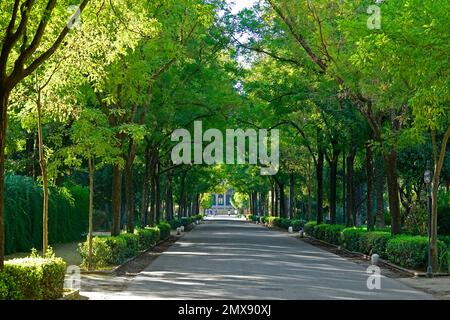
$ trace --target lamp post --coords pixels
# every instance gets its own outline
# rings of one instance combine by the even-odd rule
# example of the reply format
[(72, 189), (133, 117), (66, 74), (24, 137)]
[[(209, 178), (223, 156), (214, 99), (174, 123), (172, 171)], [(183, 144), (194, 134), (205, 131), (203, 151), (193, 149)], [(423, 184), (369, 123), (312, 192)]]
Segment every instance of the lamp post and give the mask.
[(432, 214), (431, 213), (432, 207), (430, 190), (431, 188), (432, 174), (431, 170), (427, 169), (424, 174), (424, 181), (426, 185), (427, 195), (427, 200), (428, 222), (428, 264), (426, 276), (430, 278), (433, 277), (432, 265), (431, 260), (431, 218)]

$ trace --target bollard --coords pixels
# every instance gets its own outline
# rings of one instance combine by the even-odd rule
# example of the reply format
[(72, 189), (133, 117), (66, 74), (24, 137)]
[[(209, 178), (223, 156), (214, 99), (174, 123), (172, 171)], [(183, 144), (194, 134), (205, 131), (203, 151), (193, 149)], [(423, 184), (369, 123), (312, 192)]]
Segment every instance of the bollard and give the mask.
[(293, 233), (293, 227), (291, 226), (289, 226), (288, 231), (289, 233)]
[(181, 233), (181, 228), (179, 227), (176, 228), (177, 235), (180, 235)]
[(378, 254), (372, 254), (371, 259), (371, 264), (377, 266), (378, 266), (379, 262), (379, 258), (380, 258)]
[(181, 226), (180, 228), (181, 232), (184, 232), (184, 226)]
[(304, 232), (302, 228), (299, 232), (301, 238), (304, 238)]

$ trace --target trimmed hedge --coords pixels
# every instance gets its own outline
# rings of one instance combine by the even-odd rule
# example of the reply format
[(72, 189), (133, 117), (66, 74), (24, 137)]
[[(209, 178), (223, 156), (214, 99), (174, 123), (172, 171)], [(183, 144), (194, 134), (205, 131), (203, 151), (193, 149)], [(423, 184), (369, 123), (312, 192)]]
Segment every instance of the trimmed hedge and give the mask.
[(171, 226), (168, 222), (162, 221), (158, 226), (158, 227), (160, 231), (160, 238), (161, 240), (165, 240), (165, 239), (169, 238), (171, 230)]
[[(140, 235), (124, 233), (116, 237), (108, 236), (93, 237), (93, 251), (92, 258), (89, 265), (93, 268), (101, 268), (121, 264), (138, 253), (140, 247), (144, 247), (139, 245)], [(82, 266), (87, 267), (89, 264), (88, 249), (88, 241), (80, 243), (78, 247), (78, 251), (82, 259)]]
[(324, 238), (321, 240), (331, 243), (335, 245), (339, 245), (341, 240), (341, 234), (342, 232), (346, 227), (342, 225), (325, 225), (326, 227), (323, 233), (324, 233)]
[(185, 227), (191, 224), (193, 223), (191, 222), (193, 222), (191, 217), (183, 217), (180, 219), (181, 225), (182, 226), (184, 226)]
[[(143, 251), (148, 249), (153, 246), (159, 241), (160, 237), (160, 228), (156, 227), (147, 227), (143, 229), (137, 228), (134, 233), (139, 237), (138, 240), (138, 246), (139, 250)], [(170, 230), (170, 225), (169, 227), (169, 232)]]
[(361, 241), (360, 240), (363, 234), (367, 232), (366, 229), (353, 227), (354, 228), (347, 228), (342, 231), (341, 236), (341, 245), (348, 250), (362, 253), (364, 250), (361, 245)]
[[(42, 209), (43, 199), (42, 188), (35, 184), (32, 178), (28, 177), (13, 175), (6, 175), (5, 180), (5, 253), (10, 254), (16, 252), (28, 252), (33, 248), (42, 247)], [(88, 229), (88, 216), (89, 192), (87, 188), (72, 184), (68, 184), (63, 187), (56, 188), (50, 186), (49, 205), (49, 244), (61, 243), (65, 243), (82, 240)]]
[(309, 221), (311, 222), (307, 222), (304, 226), (304, 232), (309, 236), (315, 237), (314, 236), (314, 228), (317, 224), (317, 222), (315, 221)]
[[(401, 235), (392, 238), (387, 244), (386, 253), (389, 260), (390, 261), (401, 266), (408, 268), (425, 270), (428, 262), (428, 238), (420, 236), (410, 236)], [(446, 245), (442, 241), (438, 241), (438, 261), (440, 270), (444, 272), (448, 272), (448, 250)]]
[(377, 254), (383, 259), (387, 259), (387, 255), (386, 250), (388, 242), (392, 237), (390, 232), (373, 231), (375, 232), (366, 232), (361, 234), (360, 242), (360, 246), (361, 252), (368, 255)]
[(62, 298), (66, 267), (66, 263), (60, 258), (52, 257), (45, 258), (34, 256), (26, 258), (9, 260), (5, 262), (4, 268), (0, 273), (0, 300), (47, 300)]

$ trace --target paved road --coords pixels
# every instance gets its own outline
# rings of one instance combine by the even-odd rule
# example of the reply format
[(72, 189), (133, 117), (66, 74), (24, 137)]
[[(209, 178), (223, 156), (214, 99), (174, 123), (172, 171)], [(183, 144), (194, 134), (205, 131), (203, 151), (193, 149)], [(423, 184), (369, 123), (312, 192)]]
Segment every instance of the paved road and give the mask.
[(271, 231), (263, 227), (239, 221), (219, 221), (215, 220), (198, 226), (186, 235), (165, 252), (140, 274), (128, 281), (121, 291), (107, 294), (97, 294), (90, 297), (100, 299), (431, 299), (433, 296), (414, 290), (397, 280), (381, 276), (381, 290), (368, 290), (366, 285), (368, 277), (365, 267), (310, 245), (283, 232)]

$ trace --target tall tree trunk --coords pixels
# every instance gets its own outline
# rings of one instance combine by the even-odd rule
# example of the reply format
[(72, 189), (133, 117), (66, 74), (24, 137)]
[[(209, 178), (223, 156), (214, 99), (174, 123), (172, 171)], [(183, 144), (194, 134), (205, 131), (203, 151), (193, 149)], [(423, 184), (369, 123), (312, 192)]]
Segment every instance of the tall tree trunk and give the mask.
[(366, 206), (367, 212), (367, 227), (369, 231), (372, 231), (374, 228), (372, 209), (372, 197), (373, 193), (372, 189), (373, 181), (373, 157), (372, 148), (370, 144), (366, 144), (366, 166), (367, 188)]
[(343, 152), (342, 163), (342, 197), (343, 217), (343, 224), (346, 225), (347, 223), (347, 219), (346, 200), (346, 160), (345, 148)]
[(295, 210), (294, 212), (295, 206), (295, 178), (293, 173), (290, 173), (289, 180), (289, 218), (294, 218)]
[(89, 220), (88, 243), (88, 267), (90, 270), (91, 266), (93, 250), (93, 210), (94, 202), (93, 204), (94, 192), (94, 182), (95, 164), (93, 159), (89, 158), (88, 162), (89, 172), (89, 193), (90, 191), (89, 198)]
[(133, 233), (134, 231), (134, 199), (133, 184), (132, 163), (133, 163), (129, 157), (128, 156), (127, 161), (125, 167), (125, 189), (127, 213), (127, 232), (129, 233)]
[(272, 185), (271, 192), (271, 216), (275, 216), (276, 215), (275, 210), (275, 194), (276, 192), (275, 187), (276, 186)]
[(391, 149), (389, 152), (384, 155), (384, 159), (386, 171), (388, 188), (389, 200), (389, 209), (391, 217), (391, 233), (394, 235), (401, 233), (400, 207), (399, 196), (399, 190), (397, 178), (397, 153), (395, 149)]
[(155, 180), (156, 185), (155, 186), (155, 213), (155, 223), (157, 226), (160, 222), (161, 206), (161, 199), (160, 180), (160, 168), (159, 159), (156, 164), (156, 169)]
[(167, 173), (167, 181), (166, 200), (166, 219), (170, 221), (174, 219), (173, 208), (173, 199), (172, 174), (169, 170)]
[(114, 165), (113, 164), (112, 187), (112, 225), (111, 236), (117, 236), (120, 234), (121, 226), (121, 220), (122, 194), (122, 170), (118, 164)]
[(150, 176), (151, 157), (150, 154), (150, 146), (148, 145), (146, 146), (145, 155), (145, 168), (142, 188), (141, 211), (141, 226), (143, 227), (147, 226), (148, 215), (149, 199)]
[(280, 192), (279, 187), (277, 183), (275, 183), (275, 216), (279, 217), (280, 215)]
[(280, 217), (285, 218), (287, 218), (286, 198), (284, 187), (284, 184), (279, 184), (280, 200), (279, 198), (280, 204)]
[(316, 171), (317, 187), (317, 224), (322, 224), (323, 222), (323, 181), (324, 159), (324, 151), (320, 146), (317, 161)]
[(4, 226), (4, 188), (5, 150), (6, 144), (7, 122), (7, 111), (9, 95), (10, 92), (6, 89), (4, 84), (0, 82), (0, 270), (3, 269), (4, 261), (4, 256), (5, 252), (4, 249), (5, 245)]
[(350, 153), (347, 158), (347, 212), (346, 226), (354, 226), (355, 222), (355, 209), (354, 192), (353, 175), (354, 161), (356, 156), (357, 148), (353, 147)]
[(375, 165), (375, 174), (376, 208), (376, 224), (378, 228), (385, 228), (384, 209), (384, 201), (383, 197), (385, 180), (385, 176), (383, 171), (382, 161), (380, 157)]
[(450, 137), (450, 126), (445, 133), (439, 150), (436, 137), (436, 131), (434, 130), (431, 131), (432, 140), (435, 166), (434, 171), (432, 182), (432, 206), (431, 229), (431, 246), (432, 264), (433, 270), (438, 271), (439, 266), (438, 259), (438, 248), (437, 244), (438, 238), (437, 234), (438, 224), (438, 188), (439, 190), (440, 177), (444, 162), (446, 153), (446, 149), (448, 141)]
[(332, 157), (329, 161), (330, 171), (330, 196), (329, 200), (330, 206), (330, 224), (336, 224), (336, 219), (337, 197), (337, 183), (338, 165), (338, 161), (340, 152), (337, 148), (337, 143), (333, 143), (333, 152)]
[(48, 184), (47, 163), (45, 157), (44, 145), (43, 140), (42, 115), (41, 93), (38, 89), (37, 100), (38, 126), (39, 152), (39, 160), (43, 182), (43, 245), (43, 256), (46, 255), (49, 243), (48, 242), (48, 207), (49, 193)]

